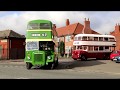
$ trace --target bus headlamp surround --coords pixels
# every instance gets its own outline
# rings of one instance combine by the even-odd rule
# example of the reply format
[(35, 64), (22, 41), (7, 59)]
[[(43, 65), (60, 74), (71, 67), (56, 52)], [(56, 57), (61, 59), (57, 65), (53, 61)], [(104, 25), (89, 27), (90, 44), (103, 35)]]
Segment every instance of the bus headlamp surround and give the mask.
[(27, 59), (30, 60), (30, 56), (27, 56)]
[(51, 60), (49, 59), (53, 58), (51, 56), (47, 56), (47, 59)]

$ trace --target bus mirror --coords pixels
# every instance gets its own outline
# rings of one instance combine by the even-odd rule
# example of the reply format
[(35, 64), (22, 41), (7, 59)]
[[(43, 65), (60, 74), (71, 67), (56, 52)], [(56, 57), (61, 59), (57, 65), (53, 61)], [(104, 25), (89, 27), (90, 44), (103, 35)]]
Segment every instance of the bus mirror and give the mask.
[(23, 42), (23, 45), (26, 45), (26, 42)]

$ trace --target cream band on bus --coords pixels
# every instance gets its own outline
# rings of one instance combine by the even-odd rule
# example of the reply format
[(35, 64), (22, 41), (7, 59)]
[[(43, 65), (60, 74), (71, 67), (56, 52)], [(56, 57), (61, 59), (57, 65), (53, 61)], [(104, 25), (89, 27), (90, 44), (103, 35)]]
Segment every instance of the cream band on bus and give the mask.
[[(73, 59), (80, 58), (80, 56), (76, 57), (76, 54), (73, 52), (78, 52), (80, 55), (80, 52), (85, 51), (86, 51), (87, 54), (83, 56), (86, 56), (86, 58), (89, 58), (89, 56), (90, 55), (86, 55), (90, 53), (90, 54), (94, 53), (93, 54), (97, 53), (99, 54), (103, 53), (103, 54), (105, 53), (104, 57), (105, 55), (106, 57), (106, 53), (109, 53), (113, 51), (114, 49), (115, 51), (116, 43), (116, 38), (114, 36), (110, 35), (106, 35), (92, 34), (77, 34), (74, 38), (73, 44), (73, 48), (72, 55)], [(92, 56), (96, 58), (94, 55), (91, 55), (90, 57), (92, 57)]]

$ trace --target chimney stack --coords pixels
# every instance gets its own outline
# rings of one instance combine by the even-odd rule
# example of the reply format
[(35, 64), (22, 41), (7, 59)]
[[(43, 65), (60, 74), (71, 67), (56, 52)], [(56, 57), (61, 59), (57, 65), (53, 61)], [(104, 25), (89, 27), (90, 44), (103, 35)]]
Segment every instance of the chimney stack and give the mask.
[(88, 17), (87, 21), (85, 17), (84, 26), (82, 32), (84, 34), (91, 34), (92, 32), (91, 31), (89, 18)]
[(90, 28), (90, 24), (89, 17), (87, 21), (85, 17), (85, 26), (83, 27), (88, 28)]
[(66, 25), (67, 27), (70, 23), (68, 18), (66, 21)]
[(115, 33), (118, 33), (116, 34), (120, 33), (120, 27), (119, 23), (116, 23), (115, 29)]
[(56, 28), (56, 24), (53, 24), (53, 27)]

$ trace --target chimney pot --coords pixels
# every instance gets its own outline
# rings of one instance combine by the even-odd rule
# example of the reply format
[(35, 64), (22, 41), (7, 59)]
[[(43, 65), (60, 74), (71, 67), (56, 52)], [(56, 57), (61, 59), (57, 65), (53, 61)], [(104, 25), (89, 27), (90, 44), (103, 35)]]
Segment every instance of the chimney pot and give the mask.
[(70, 23), (68, 18), (66, 21), (66, 25), (67, 27)]

